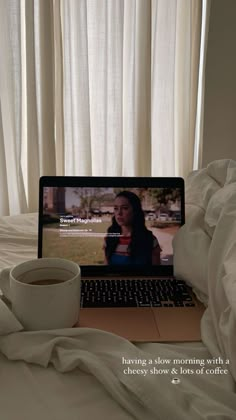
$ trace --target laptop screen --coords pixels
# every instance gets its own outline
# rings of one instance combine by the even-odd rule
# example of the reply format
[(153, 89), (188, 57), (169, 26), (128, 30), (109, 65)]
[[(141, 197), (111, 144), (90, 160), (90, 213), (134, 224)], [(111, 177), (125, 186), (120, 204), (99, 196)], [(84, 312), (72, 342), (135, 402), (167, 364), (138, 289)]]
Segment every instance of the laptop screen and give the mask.
[(130, 178), (68, 177), (43, 177), (41, 181), (40, 190), (39, 257), (57, 257), (70, 259), (78, 263), (82, 267), (103, 271), (138, 271), (142, 270), (153, 272), (160, 272), (160, 268), (165, 266), (173, 269), (173, 251), (172, 242), (174, 236), (184, 221), (184, 201), (183, 181), (179, 178)]

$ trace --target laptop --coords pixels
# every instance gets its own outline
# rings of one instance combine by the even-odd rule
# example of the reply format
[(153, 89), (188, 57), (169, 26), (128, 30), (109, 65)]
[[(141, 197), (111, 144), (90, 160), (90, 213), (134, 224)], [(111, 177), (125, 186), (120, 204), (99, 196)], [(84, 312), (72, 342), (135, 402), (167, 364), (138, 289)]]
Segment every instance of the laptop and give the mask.
[(184, 203), (184, 179), (175, 177), (164, 178), (128, 177), (40, 177), (38, 257), (57, 257), (69, 259), (79, 264), (81, 268), (81, 291), (79, 327), (101, 329), (121, 336), (133, 342), (180, 342), (201, 340), (200, 321), (205, 308), (196, 298), (191, 289), (182, 281), (174, 277), (174, 259), (172, 243), (174, 236), (185, 222)]

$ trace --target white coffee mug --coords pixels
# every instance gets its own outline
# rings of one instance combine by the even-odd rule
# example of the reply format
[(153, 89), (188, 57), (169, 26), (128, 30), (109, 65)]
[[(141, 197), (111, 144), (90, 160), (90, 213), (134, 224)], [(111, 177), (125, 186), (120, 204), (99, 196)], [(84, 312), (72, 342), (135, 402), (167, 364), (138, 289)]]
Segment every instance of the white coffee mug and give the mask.
[(43, 330), (73, 327), (77, 323), (79, 318), (80, 298), (80, 287), (81, 275), (79, 265), (71, 261), (59, 258), (42, 258), (22, 263), (12, 268), (10, 272), (2, 273), (0, 277), (0, 287), (4, 296), (11, 302), (12, 311), (26, 330)]

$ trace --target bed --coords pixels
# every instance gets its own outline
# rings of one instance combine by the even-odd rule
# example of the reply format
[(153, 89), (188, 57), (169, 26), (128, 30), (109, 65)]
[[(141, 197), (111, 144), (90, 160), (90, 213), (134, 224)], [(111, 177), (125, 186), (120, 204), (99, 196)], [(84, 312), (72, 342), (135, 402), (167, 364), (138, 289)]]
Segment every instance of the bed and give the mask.
[[(0, 420), (50, 420), (131, 419), (161, 419), (180, 420), (210, 419), (219, 420), (236, 418), (236, 396), (235, 392), (236, 370), (236, 192), (236, 162), (229, 160), (221, 160), (210, 163), (207, 168), (191, 173), (186, 182), (186, 223), (180, 230), (174, 240), (175, 262), (175, 273), (190, 284), (199, 298), (206, 306), (201, 326), (202, 342), (165, 344), (149, 343), (135, 344), (115, 335), (94, 329), (71, 329), (40, 332), (28, 332), (20, 331), (10, 311), (1, 300), (0, 305)], [(37, 257), (37, 213), (0, 218), (0, 271), (17, 263)]]

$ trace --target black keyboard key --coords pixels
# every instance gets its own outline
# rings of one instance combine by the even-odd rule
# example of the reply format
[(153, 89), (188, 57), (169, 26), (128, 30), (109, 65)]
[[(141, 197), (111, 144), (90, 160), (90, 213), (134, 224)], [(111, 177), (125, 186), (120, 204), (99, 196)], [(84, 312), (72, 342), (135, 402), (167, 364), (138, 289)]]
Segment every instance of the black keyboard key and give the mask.
[(185, 301), (190, 301), (188, 302), (192, 301), (192, 299), (190, 295), (186, 296), (182, 296), (184, 302)]

